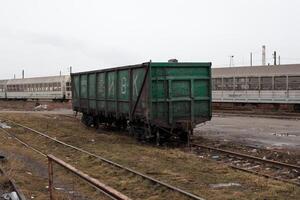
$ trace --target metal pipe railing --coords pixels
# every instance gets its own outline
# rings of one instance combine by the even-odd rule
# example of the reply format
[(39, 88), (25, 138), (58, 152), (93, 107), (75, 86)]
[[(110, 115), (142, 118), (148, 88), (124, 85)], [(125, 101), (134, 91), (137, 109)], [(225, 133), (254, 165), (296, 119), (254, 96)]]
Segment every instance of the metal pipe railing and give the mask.
[(53, 193), (54, 188), (53, 185), (53, 162), (71, 172), (91, 185), (96, 188), (103, 192), (104, 194), (112, 199), (121, 200), (130, 200), (130, 198), (121, 193), (114, 189), (102, 183), (98, 180), (91, 177), (79, 170), (67, 163), (59, 159), (52, 155), (47, 155), (48, 161), (48, 168), (49, 182), (49, 186), (50, 200), (54, 200), (55, 199)]

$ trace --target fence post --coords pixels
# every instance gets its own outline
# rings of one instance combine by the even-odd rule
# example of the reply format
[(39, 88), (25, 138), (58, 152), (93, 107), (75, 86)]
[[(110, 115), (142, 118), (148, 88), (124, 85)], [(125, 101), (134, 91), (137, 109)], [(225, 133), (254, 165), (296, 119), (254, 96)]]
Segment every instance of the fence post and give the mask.
[(50, 200), (54, 200), (53, 193), (53, 165), (52, 161), (50, 157), (48, 157), (48, 168), (49, 184), (49, 188)]

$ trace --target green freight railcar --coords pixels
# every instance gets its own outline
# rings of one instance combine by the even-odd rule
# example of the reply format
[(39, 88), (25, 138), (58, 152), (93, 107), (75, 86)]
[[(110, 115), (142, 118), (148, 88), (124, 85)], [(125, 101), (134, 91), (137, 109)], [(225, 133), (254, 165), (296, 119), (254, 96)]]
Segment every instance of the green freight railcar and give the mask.
[(196, 125), (202, 123), (211, 119), (212, 113), (212, 109), (211, 102), (212, 98), (211, 75), (211, 63), (194, 63), (148, 62), (141, 64), (101, 70), (77, 73), (71, 74), (72, 82), (72, 94), (73, 110), (82, 113), (82, 122), (89, 126), (93, 126), (97, 127), (100, 124), (105, 124), (109, 126), (116, 126), (119, 128), (129, 128), (131, 133), (139, 138), (153, 140), (159, 142), (163, 139), (178, 138), (185, 141)]

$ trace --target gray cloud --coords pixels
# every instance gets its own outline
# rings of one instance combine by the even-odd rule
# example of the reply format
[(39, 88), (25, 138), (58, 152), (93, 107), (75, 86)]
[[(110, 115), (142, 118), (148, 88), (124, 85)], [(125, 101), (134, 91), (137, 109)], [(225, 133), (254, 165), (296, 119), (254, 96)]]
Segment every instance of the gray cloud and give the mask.
[(105, 67), (139, 63), (150, 60), (157, 61), (164, 61), (175, 57), (182, 61), (211, 61), (216, 66), (225, 66), (229, 64), (229, 55), (235, 55), (235, 65), (248, 65), (250, 52), (254, 53), (255, 65), (260, 63), (260, 57), (261, 45), (267, 44), (268, 62), (271, 62), (272, 51), (277, 50), (284, 63), (300, 62), (299, 47), (300, 18), (298, 10), (300, 6), (300, 1), (296, 0), (285, 1), (281, 0), (205, 0), (201, 1), (197, 0), (166, 0), (162, 1), (156, 0), (149, 1), (131, 0), (125, 1), (117, 0), (105, 1), (91, 0), (85, 1), (63, 0), (40, 1), (32, 0), (0, 1), (0, 79), (12, 77), (14, 73), (19, 74), (24, 67), (28, 76), (40, 76), (57, 74), (61, 70), (66, 74), (68, 66), (72, 65), (76, 71), (88, 70)]

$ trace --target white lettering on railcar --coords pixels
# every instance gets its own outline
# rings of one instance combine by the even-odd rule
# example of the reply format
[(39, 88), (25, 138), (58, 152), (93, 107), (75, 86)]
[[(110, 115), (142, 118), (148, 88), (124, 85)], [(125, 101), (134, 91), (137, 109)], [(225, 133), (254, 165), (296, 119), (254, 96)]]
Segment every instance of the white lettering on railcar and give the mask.
[(126, 77), (122, 77), (121, 82), (121, 94), (125, 95), (126, 94), (127, 84), (127, 78)]
[(99, 79), (99, 91), (100, 93), (105, 91), (105, 87), (104, 78), (101, 77), (101, 79)]
[(138, 96), (138, 92), (137, 85), (138, 74), (137, 73), (134, 77), (133, 82), (133, 88), (135, 93), (134, 96)]
[(108, 93), (111, 94), (115, 93), (114, 92), (114, 80), (113, 76), (109, 76), (108, 79), (109, 85), (109, 89), (108, 87), (109, 91)]

